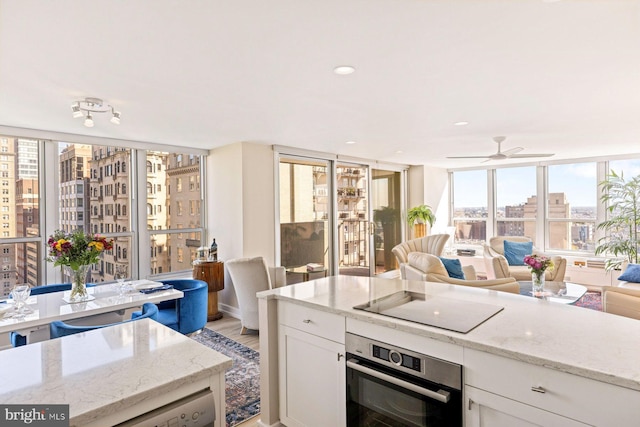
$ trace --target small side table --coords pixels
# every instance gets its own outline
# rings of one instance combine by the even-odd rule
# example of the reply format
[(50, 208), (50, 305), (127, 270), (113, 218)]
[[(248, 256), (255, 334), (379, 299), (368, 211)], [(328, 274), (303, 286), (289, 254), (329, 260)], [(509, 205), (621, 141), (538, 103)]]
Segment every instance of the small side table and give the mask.
[(193, 278), (204, 281), (208, 284), (208, 302), (207, 321), (213, 321), (221, 319), (223, 315), (218, 309), (218, 292), (224, 289), (224, 263), (221, 261), (203, 261), (193, 265)]
[(308, 270), (306, 266), (299, 266), (301, 267), (286, 268), (287, 273), (297, 274), (301, 274), (303, 283), (310, 280), (310, 275), (317, 275), (321, 274), (325, 277), (327, 277), (328, 269), (324, 268), (321, 270), (312, 271)]

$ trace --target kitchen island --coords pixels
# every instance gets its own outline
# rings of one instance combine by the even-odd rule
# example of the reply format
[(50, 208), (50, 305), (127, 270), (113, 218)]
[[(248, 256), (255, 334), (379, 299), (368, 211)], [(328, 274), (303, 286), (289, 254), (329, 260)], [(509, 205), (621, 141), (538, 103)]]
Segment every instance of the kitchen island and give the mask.
[[(296, 420), (295, 400), (286, 392), (289, 387), (296, 395), (305, 395), (304, 384), (296, 383), (293, 373), (306, 369), (310, 375), (320, 370), (306, 361), (298, 368), (287, 359), (287, 340), (289, 335), (306, 338), (318, 349), (324, 344), (328, 354), (337, 350), (336, 385), (338, 417), (333, 421), (344, 426), (344, 411), (339, 402), (344, 402), (344, 355), (344, 335), (347, 331), (463, 365), (465, 426), (482, 425), (483, 420), (500, 419), (489, 425), (529, 425), (528, 421), (544, 425), (633, 425), (640, 417), (640, 364), (636, 362), (640, 349), (640, 321), (582, 308), (508, 293), (445, 284), (361, 277), (330, 277), (259, 293), (261, 335), (261, 425), (313, 425), (313, 421)], [(400, 291), (418, 292), (456, 304), (480, 303), (503, 309), (465, 334), (355, 309), (353, 307)], [(319, 408), (312, 420), (327, 408)]]
[[(28, 345), (0, 352), (0, 400), (3, 404), (36, 405), (69, 404), (70, 426), (113, 426), (203, 391), (211, 390), (215, 404), (216, 427), (225, 426), (224, 373), (232, 364), (232, 360), (152, 320), (142, 319), (136, 321)], [(205, 411), (215, 411), (212, 404)]]

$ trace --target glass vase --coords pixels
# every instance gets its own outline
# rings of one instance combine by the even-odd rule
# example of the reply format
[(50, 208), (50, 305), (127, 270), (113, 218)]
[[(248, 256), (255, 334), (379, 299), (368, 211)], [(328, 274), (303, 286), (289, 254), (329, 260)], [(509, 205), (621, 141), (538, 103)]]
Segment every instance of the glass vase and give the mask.
[(74, 269), (69, 266), (65, 266), (66, 273), (70, 278), (72, 286), (70, 297), (70, 302), (83, 302), (89, 300), (89, 295), (87, 291), (87, 275), (91, 266), (89, 265), (81, 265), (76, 269)]
[(535, 296), (539, 296), (543, 295), (545, 282), (545, 275), (544, 271), (540, 272), (532, 272), (532, 294)]

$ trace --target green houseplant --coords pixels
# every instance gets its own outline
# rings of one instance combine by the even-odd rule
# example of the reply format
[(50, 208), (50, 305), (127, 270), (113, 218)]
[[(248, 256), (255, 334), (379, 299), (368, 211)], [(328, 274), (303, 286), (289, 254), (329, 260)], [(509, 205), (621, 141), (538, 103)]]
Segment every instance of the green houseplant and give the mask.
[(640, 224), (640, 175), (625, 181), (624, 175), (611, 171), (606, 180), (600, 183), (603, 193), (600, 200), (605, 203), (608, 219), (598, 224), (597, 228), (606, 232), (605, 237), (599, 239), (595, 252), (596, 256), (608, 254), (617, 257), (624, 257), (624, 260), (619, 258), (608, 259), (605, 264), (606, 271), (619, 268), (625, 259), (630, 263), (638, 263), (638, 256)]
[(427, 222), (431, 227), (435, 221), (435, 215), (432, 210), (430, 206), (424, 204), (411, 208), (407, 213), (407, 220), (410, 227), (414, 227), (414, 231), (415, 237), (424, 237), (426, 234), (426, 226)]

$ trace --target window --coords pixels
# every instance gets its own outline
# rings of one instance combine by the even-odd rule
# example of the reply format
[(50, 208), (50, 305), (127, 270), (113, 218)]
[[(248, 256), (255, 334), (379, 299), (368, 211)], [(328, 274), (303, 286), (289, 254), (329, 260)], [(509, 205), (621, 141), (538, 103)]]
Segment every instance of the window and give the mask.
[(475, 245), (481, 245), (486, 239), (487, 217), (488, 204), (487, 197), (487, 170), (478, 170), (476, 171), (462, 171), (453, 173), (453, 189), (454, 193), (453, 204), (453, 224), (455, 228), (455, 239), (457, 243), (461, 243)]
[[(177, 164), (177, 157), (185, 154), (165, 153), (154, 151), (147, 151), (147, 162), (156, 165), (154, 176), (147, 175), (147, 181), (157, 185), (159, 191), (152, 197), (148, 197), (147, 202), (154, 215), (147, 215), (147, 228), (150, 234), (153, 257), (151, 264), (151, 274), (191, 269), (190, 257), (178, 256), (180, 247), (190, 251), (198, 248), (201, 244), (200, 240), (203, 234), (201, 214), (194, 216), (187, 231), (194, 234), (195, 238), (185, 239), (179, 230), (185, 231), (177, 221), (177, 217), (184, 215), (184, 207), (201, 203), (200, 192), (170, 192), (168, 189), (181, 187), (183, 180), (190, 183), (193, 176), (201, 177), (199, 168), (172, 169), (172, 166)], [(163, 184), (167, 191), (161, 191)], [(196, 156), (199, 164), (201, 156)], [(169, 256), (173, 251), (177, 256)]]
[(584, 251), (594, 252), (595, 248), (595, 233), (598, 179), (597, 178), (597, 165), (594, 161), (590, 163), (577, 163), (548, 166), (547, 219), (548, 241), (547, 247), (550, 249)]
[(176, 181), (176, 191), (181, 192), (182, 190), (182, 180), (181, 178), (177, 178)]
[(537, 202), (536, 190), (536, 169), (534, 165), (529, 167), (521, 167), (496, 169), (496, 235), (503, 236), (525, 236), (531, 238), (535, 246), (536, 232)]

